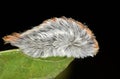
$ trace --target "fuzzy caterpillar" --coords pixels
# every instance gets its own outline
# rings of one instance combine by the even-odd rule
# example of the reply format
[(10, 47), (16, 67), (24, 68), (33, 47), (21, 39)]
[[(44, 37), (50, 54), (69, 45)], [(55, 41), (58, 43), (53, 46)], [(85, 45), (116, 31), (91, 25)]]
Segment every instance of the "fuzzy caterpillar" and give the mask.
[(45, 21), (41, 24), (35, 27), (30, 30), (25, 31), (27, 32), (19, 33), (14, 33), (10, 35), (4, 36), (3, 39), (6, 43), (10, 43), (11, 45), (19, 47), (20, 50), (25, 54), (34, 58), (42, 57), (43, 58), (53, 56), (64, 56), (68, 57), (83, 58), (89, 56), (93, 56), (97, 54), (99, 48), (98, 43), (96, 40), (94, 35), (88, 27), (80, 22), (77, 21), (71, 18), (61, 17), (62, 18), (58, 18), (54, 17), (56, 18), (49, 19)]

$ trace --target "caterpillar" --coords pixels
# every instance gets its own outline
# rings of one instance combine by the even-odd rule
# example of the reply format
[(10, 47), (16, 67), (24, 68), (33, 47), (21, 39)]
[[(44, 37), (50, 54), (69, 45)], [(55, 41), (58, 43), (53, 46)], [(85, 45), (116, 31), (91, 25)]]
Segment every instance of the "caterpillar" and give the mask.
[(92, 57), (97, 54), (98, 50), (99, 50), (99, 46), (97, 41), (93, 33), (88, 27), (80, 22), (75, 20), (71, 18), (61, 17), (59, 18), (56, 17), (46, 20), (41, 24), (32, 28), (32, 29), (26, 31), (22, 33), (14, 33), (10, 35), (4, 36), (3, 39), (6, 42), (4, 43), (9, 43), (14, 46), (18, 47), (23, 53), (34, 58), (40, 58), (38, 57), (44, 58), (54, 56), (64, 56), (68, 57), (83, 58), (88, 56), (92, 56)]

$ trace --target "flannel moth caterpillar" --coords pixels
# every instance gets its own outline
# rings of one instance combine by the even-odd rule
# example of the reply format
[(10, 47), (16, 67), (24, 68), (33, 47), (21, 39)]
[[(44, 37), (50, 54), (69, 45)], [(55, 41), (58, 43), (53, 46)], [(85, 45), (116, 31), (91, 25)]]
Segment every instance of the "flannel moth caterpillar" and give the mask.
[(31, 30), (28, 30), (22, 33), (14, 33), (10, 35), (4, 36), (3, 39), (6, 43), (10, 43), (11, 45), (19, 47), (20, 50), (25, 54), (34, 58), (38, 58), (41, 57), (43, 58), (53, 56), (64, 56), (68, 57), (83, 58), (89, 56), (93, 56), (97, 54), (99, 48), (97, 40), (96, 40), (94, 35), (90, 29), (85, 25), (80, 22), (77, 21), (71, 18), (61, 17), (59, 18), (56, 17), (49, 19), (45, 21), (41, 24), (32, 28)]

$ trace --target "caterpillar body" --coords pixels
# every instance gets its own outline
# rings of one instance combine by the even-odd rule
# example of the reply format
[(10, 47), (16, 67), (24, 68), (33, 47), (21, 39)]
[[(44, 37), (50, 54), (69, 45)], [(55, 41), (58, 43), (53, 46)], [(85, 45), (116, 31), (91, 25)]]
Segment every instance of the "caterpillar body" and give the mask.
[(97, 54), (99, 48), (97, 40), (96, 40), (94, 35), (90, 29), (85, 25), (80, 22), (77, 21), (71, 18), (62, 17), (58, 18), (54, 17), (56, 18), (52, 18), (45, 21), (41, 24), (35, 27), (34, 27), (30, 30), (28, 30), (22, 33), (14, 33), (10, 35), (4, 36), (3, 39), (6, 43), (10, 43), (11, 45), (19, 47), (20, 50), (25, 54), (34, 58), (42, 57), (43, 58), (53, 56), (64, 56), (68, 57), (83, 58), (89, 56), (93, 56)]

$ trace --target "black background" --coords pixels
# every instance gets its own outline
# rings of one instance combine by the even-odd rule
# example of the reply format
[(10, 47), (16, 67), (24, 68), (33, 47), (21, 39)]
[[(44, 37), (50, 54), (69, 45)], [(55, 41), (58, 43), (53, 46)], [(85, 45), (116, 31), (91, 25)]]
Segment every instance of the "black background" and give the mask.
[(118, 11), (118, 5), (113, 2), (102, 2), (98, 1), (94, 2), (87, 2), (89, 1), (83, 2), (79, 1), (81, 2), (70, 1), (66, 2), (62, 1), (54, 1), (50, 2), (46, 1), (47, 2), (40, 2), (36, 3), (32, 2), (21, 2), (23, 3), (18, 2), (14, 3), (10, 2), (4, 2), (2, 6), (1, 4), (0, 19), (0, 51), (16, 48), (17, 47), (14, 47), (9, 44), (4, 45), (4, 43), (2, 39), (3, 36), (10, 34), (14, 32), (23, 32), (26, 30), (30, 29), (35, 26), (39, 25), (41, 23), (45, 20), (54, 17), (59, 17), (63, 16), (70, 17), (81, 22), (86, 24), (94, 33), (99, 44), (100, 48), (99, 52), (98, 53), (95, 57), (89, 57), (82, 59), (76, 59), (71, 63), (72, 71), (70, 77), (69, 75), (69, 79), (79, 79), (83, 78), (83, 79), (87, 78), (96, 79), (100, 78), (103, 79), (109, 78), (113, 78), (117, 77), (119, 72), (118, 67), (119, 61), (118, 63), (119, 57), (118, 56), (119, 51), (117, 51), (117, 50), (119, 46), (117, 46), (118, 44), (119, 35), (118, 27), (118, 19), (117, 21), (118, 15), (117, 17)]

